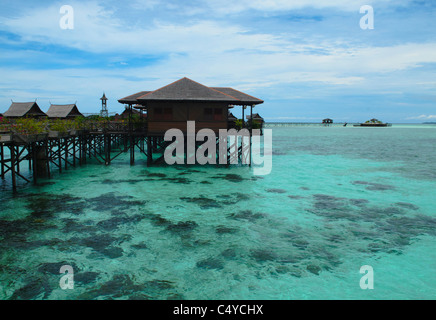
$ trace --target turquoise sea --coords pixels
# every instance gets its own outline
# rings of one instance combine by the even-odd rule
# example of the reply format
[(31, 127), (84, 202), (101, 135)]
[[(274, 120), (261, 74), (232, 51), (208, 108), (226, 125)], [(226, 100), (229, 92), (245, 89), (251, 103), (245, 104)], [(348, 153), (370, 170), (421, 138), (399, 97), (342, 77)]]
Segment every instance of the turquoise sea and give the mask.
[[(145, 160), (138, 155), (134, 166), (130, 166), (128, 154), (120, 156), (109, 166), (93, 163), (58, 174), (36, 186), (21, 186), (17, 195), (11, 194), (9, 181), (0, 182), (0, 299), (339, 299), (436, 299), (436, 125), (394, 125), (390, 128), (363, 128), (307, 125), (303, 126), (271, 126), (273, 137), (273, 165), (271, 175), (254, 176), (252, 168), (245, 166), (194, 166), (146, 167)], [(74, 269), (74, 290), (62, 290), (60, 268), (68, 264)], [(362, 290), (360, 267), (370, 265), (374, 271), (374, 290)]]

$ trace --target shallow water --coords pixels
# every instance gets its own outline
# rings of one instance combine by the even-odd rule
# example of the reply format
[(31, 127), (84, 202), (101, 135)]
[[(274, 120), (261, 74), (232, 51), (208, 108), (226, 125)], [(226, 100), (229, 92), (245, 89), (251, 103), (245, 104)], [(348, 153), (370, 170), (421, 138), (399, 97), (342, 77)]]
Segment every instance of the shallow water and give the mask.
[[(21, 187), (18, 195), (12, 196), (8, 180), (2, 184), (0, 215), (0, 299), (434, 299), (436, 292), (436, 220), (434, 191), (436, 186), (436, 128), (431, 126), (395, 126), (391, 128), (307, 127), (273, 127), (273, 168), (271, 174), (263, 177), (254, 176), (251, 168), (238, 166), (228, 168), (211, 166), (147, 167), (140, 156), (134, 167), (129, 166), (128, 154), (120, 156), (109, 166), (91, 164), (67, 171), (35, 186)], [(59, 285), (61, 277), (59, 270), (62, 265), (71, 265), (74, 270), (75, 290), (62, 290)], [(361, 290), (359, 283), (362, 275), (358, 272), (364, 264), (374, 268), (374, 290)]]

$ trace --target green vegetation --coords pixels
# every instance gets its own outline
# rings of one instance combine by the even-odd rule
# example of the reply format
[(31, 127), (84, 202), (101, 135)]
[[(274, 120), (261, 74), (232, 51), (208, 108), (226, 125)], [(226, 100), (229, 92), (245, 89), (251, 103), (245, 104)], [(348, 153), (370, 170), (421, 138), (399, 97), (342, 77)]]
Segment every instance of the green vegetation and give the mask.
[(46, 133), (47, 121), (46, 119), (39, 120), (41, 119), (27, 118), (21, 118), (16, 120), (14, 124), (13, 123), (11, 127), (13, 132), (24, 135), (39, 134)]
[(73, 121), (69, 120), (65, 120), (57, 119), (49, 122), (49, 129), (52, 131), (56, 131), (62, 133), (67, 133), (70, 129), (72, 126)]
[(382, 121), (380, 121), (377, 119), (374, 118), (365, 122), (367, 124), (382, 124)]

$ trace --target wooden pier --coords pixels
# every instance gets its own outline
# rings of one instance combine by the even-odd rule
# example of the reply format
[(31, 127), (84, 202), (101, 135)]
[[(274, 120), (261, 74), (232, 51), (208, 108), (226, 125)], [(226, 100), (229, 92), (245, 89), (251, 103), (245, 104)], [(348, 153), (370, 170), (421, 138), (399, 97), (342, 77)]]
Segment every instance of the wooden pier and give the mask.
[[(137, 154), (146, 156), (148, 166), (164, 163), (164, 151), (171, 142), (165, 141), (164, 136), (150, 135), (147, 131), (145, 126), (134, 131), (128, 123), (121, 124), (109, 122), (103, 125), (97, 123), (92, 130), (84, 130), (55, 135), (51, 134), (42, 134), (25, 136), (13, 134), (0, 134), (1, 139), (0, 146), (0, 155), (1, 179), (6, 180), (9, 176), (12, 186), (12, 190), (16, 191), (20, 180), (29, 183), (37, 184), (40, 178), (51, 178), (54, 172), (61, 173), (69, 169), (84, 165), (93, 160), (103, 165), (110, 165), (112, 161), (122, 154), (129, 153), (130, 165), (134, 165)], [(251, 154), (246, 150), (251, 146), (251, 131), (250, 134), (250, 146), (245, 145), (240, 141), (227, 142), (227, 165), (233, 163), (251, 163), (247, 158)], [(199, 149), (204, 142), (195, 142), (195, 152)], [(22, 174), (23, 166), (28, 166), (28, 174)], [(219, 137), (216, 141), (218, 152), (219, 144)], [(189, 157), (187, 151), (184, 156)], [(217, 164), (219, 155), (217, 151)]]
[[(188, 164), (196, 163), (197, 150), (202, 149), (203, 142), (197, 142), (189, 148), (186, 140), (189, 134), (187, 124), (191, 121), (195, 121), (195, 133), (204, 128), (216, 133), (217, 160), (220, 154), (226, 154), (226, 160), (215, 161), (225, 165), (237, 163), (251, 164), (251, 144), (252, 130), (255, 125), (262, 128), (263, 119), (257, 115), (253, 116), (253, 107), (264, 102), (259, 99), (229, 87), (208, 87), (187, 78), (183, 78), (154, 91), (142, 91), (118, 100), (122, 104), (126, 105), (127, 120), (111, 121), (104, 117), (100, 117), (100, 121), (87, 121), (84, 129), (71, 130), (67, 132), (53, 131), (58, 121), (66, 120), (80, 114), (75, 104), (65, 105), (52, 105), (47, 115), (42, 112), (36, 102), (24, 103), (13, 103), (4, 116), (12, 121), (25, 123), (31, 118), (40, 119), (51, 118), (56, 119), (49, 130), (38, 130), (41, 134), (26, 134), (18, 130), (0, 131), (0, 155), (1, 179), (5, 180), (7, 176), (11, 176), (12, 188), (16, 192), (18, 179), (37, 184), (39, 178), (50, 178), (54, 170), (61, 173), (69, 168), (83, 165), (92, 159), (104, 165), (110, 165), (113, 160), (124, 153), (130, 153), (130, 164), (134, 165), (137, 152), (146, 156), (147, 165), (164, 163), (164, 151), (171, 142), (164, 140), (165, 133), (170, 129), (178, 129), (185, 137), (183, 153)], [(236, 117), (229, 118), (230, 109), (236, 106), (242, 106), (242, 116), (238, 129), (247, 129), (249, 142), (244, 142), (245, 138), (221, 141), (218, 134), (220, 130), (228, 130), (236, 127)], [(27, 164), (32, 178), (22, 174), (21, 167)], [(246, 117), (248, 121), (244, 121), (246, 107), (250, 108), (250, 115)]]

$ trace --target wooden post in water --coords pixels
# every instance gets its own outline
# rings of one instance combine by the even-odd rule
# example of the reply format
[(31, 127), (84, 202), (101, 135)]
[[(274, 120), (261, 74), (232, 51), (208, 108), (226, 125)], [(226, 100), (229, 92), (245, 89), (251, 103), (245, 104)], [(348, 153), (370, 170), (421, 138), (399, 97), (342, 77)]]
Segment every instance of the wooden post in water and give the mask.
[(153, 160), (152, 153), (153, 155), (153, 151), (151, 137), (149, 137), (151, 136), (147, 137), (147, 165), (151, 165)]
[(45, 156), (46, 165), (47, 175), (49, 179), (51, 177), (50, 168), (50, 158), (49, 160), (50, 155), (49, 154), (48, 140), (47, 138), (44, 142)]
[(249, 149), (249, 164), (250, 168), (252, 164), (252, 139), (253, 121), (253, 112), (252, 114), (253, 109), (253, 105), (251, 105), (250, 108), (250, 126)]
[(67, 137), (63, 139), (63, 140), (65, 147), (65, 170), (67, 170), (68, 160), (67, 162), (68, 156), (68, 139)]
[(73, 163), (73, 167), (76, 167), (76, 138), (74, 135), (72, 138), (72, 149), (73, 147), (72, 151)]
[(1, 159), (0, 157), (1, 171), (1, 179), (4, 179), (5, 174), (4, 170), (5, 172), (4, 165), (4, 147), (3, 143), (0, 143), (0, 149), (1, 147), (0, 153), (1, 153), (0, 155)]
[(37, 159), (36, 146), (36, 142), (32, 142), (31, 146), (30, 147), (30, 151), (32, 164), (33, 174), (33, 182), (36, 186), (37, 182), (38, 175), (37, 164)]
[(62, 173), (62, 148), (60, 139), (58, 139), (58, 160), (59, 172)]
[(11, 167), (12, 181), (13, 191), (16, 192), (16, 184), (15, 167), (15, 147), (16, 146), (12, 145), (8, 148), (10, 149), (11, 159)]

